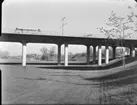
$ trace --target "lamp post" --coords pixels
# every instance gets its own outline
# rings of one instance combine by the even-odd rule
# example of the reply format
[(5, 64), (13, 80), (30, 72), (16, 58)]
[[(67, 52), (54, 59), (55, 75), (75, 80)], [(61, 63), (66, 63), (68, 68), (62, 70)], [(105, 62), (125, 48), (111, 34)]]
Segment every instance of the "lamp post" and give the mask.
[(64, 33), (64, 26), (68, 23), (64, 23), (64, 20), (67, 18), (65, 17), (64, 17), (61, 19), (62, 23), (62, 27), (61, 25), (62, 31), (62, 37)]

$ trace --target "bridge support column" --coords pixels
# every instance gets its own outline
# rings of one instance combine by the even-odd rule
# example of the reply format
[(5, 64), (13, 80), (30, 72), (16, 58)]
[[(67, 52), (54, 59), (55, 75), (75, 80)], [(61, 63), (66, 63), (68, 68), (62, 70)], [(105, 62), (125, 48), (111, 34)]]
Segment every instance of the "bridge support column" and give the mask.
[(93, 57), (92, 55), (93, 59), (93, 64), (95, 64), (96, 60), (96, 46), (93, 46)]
[(130, 55), (132, 58), (132, 47), (130, 47)]
[(116, 46), (111, 47), (113, 48), (113, 55), (112, 53), (113, 57), (111, 58), (115, 59), (116, 57)]
[(22, 43), (22, 66), (26, 66), (26, 43)]
[(98, 48), (98, 65), (101, 65), (102, 63), (102, 52), (101, 45), (99, 45)]
[(68, 44), (66, 42), (64, 45), (65, 49), (64, 47), (64, 54), (65, 52), (64, 56), (65, 55), (64, 65), (67, 66), (68, 66)]
[(130, 55), (133, 57), (135, 57), (135, 49), (136, 48), (132, 47), (130, 49)]
[(105, 53), (105, 63), (108, 64), (109, 62), (109, 46), (106, 46)]
[(90, 45), (87, 45), (87, 64), (89, 64), (90, 58)]
[(60, 65), (61, 63), (61, 44), (58, 44), (58, 60), (57, 64)]

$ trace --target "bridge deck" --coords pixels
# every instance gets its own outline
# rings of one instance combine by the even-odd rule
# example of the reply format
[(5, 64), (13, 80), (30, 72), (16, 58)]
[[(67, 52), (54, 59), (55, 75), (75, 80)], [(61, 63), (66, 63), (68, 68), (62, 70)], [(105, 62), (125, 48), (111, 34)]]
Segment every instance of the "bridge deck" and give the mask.
[[(15, 42), (19, 42), (21, 43), (25, 41), (25, 42), (30, 43), (47, 43), (62, 44), (66, 43), (70, 44), (74, 44), (89, 45), (96, 45), (100, 44), (103, 45), (107, 44), (112, 45), (116, 44), (117, 40), (118, 42), (117, 38), (115, 41), (113, 41), (110, 39), (105, 38), (89, 37), (72, 36), (62, 36), (44, 35), (32, 34), (34, 35), (30, 34), (25, 34), (9, 33), (2, 33), (0, 39), (0, 41)], [(132, 45), (136, 47), (137, 47), (137, 39), (125, 39), (123, 44), (125, 45), (123, 46), (127, 46)]]

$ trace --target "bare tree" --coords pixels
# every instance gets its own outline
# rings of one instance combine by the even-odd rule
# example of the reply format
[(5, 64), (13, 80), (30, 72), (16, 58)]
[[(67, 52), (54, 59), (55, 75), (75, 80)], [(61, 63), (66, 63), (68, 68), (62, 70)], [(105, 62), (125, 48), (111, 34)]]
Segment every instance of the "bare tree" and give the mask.
[(8, 51), (0, 51), (0, 58), (6, 59), (9, 58), (10, 54)]
[[(125, 55), (123, 47), (124, 46), (123, 43), (125, 38), (130, 38), (133, 30), (134, 30), (133, 22), (132, 18), (135, 17), (131, 14), (124, 17), (120, 16), (117, 16), (115, 12), (113, 11), (112, 10), (110, 17), (108, 19), (108, 23), (106, 23), (106, 27), (97, 28), (99, 29), (102, 34), (103, 32), (110, 41), (110, 39), (115, 42), (116, 46), (121, 46), (122, 48), (122, 54), (124, 58)], [(125, 66), (125, 62), (123, 59), (123, 63)]]
[(42, 60), (48, 60), (49, 56), (48, 58), (48, 49), (46, 47), (42, 47), (40, 50), (42, 54), (41, 59)]
[(132, 10), (131, 11), (129, 16), (128, 14), (128, 16), (131, 22), (132, 21), (135, 25), (135, 30), (133, 31), (137, 32), (137, 2), (135, 6), (128, 6), (128, 9)]
[(72, 52), (69, 52), (68, 55), (69, 60), (72, 60), (73, 54)]
[(56, 50), (55, 46), (52, 46), (49, 50), (49, 55), (51, 59), (52, 59), (52, 58), (55, 54), (55, 50)]

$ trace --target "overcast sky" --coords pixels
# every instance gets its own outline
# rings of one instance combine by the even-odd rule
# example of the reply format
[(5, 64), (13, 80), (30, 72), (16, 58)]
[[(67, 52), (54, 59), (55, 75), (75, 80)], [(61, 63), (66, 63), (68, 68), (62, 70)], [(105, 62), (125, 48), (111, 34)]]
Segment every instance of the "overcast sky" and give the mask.
[[(102, 26), (106, 23), (108, 18), (110, 15), (111, 11), (115, 11), (118, 15), (123, 16), (124, 16), (130, 12), (128, 8), (129, 4), (133, 6), (136, 3), (132, 0), (126, 0), (122, 2), (122, 0), (7, 0), (3, 2), (2, 7), (2, 29), (5, 30), (14, 30), (16, 27), (26, 29), (40, 29), (43, 31), (48, 31), (61, 32), (61, 18), (66, 17), (65, 21), (67, 24), (64, 28), (64, 35), (71, 36), (82, 36), (87, 33), (91, 33), (93, 36), (98, 37), (105, 37), (102, 35), (100, 35), (98, 30), (96, 29)], [(0, 43), (0, 49), (3, 50), (8, 50), (12, 55), (21, 54), (21, 50), (22, 50), (21, 44), (9, 43)], [(40, 48), (44, 46), (51, 47), (51, 45), (47, 44), (28, 44), (27, 47), (27, 53), (40, 53)], [(79, 52), (85, 52), (87, 47), (83, 46), (78, 46), (72, 45), (74, 46), (69, 45), (69, 51), (74, 53)], [(64, 51), (62, 48), (62, 52)]]

